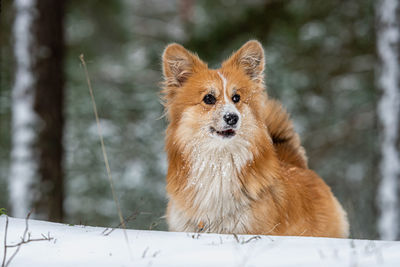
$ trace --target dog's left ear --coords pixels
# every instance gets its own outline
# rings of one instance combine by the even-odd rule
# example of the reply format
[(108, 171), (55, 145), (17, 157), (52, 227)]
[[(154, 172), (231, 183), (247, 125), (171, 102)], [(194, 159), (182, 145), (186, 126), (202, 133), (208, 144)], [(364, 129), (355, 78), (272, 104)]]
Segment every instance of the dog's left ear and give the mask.
[(264, 51), (262, 46), (257, 40), (251, 40), (246, 43), (236, 52), (227, 60), (222, 64), (222, 67), (228, 66), (237, 68), (242, 70), (249, 76), (251, 80), (262, 83), (264, 78), (263, 74), (265, 61), (264, 60)]

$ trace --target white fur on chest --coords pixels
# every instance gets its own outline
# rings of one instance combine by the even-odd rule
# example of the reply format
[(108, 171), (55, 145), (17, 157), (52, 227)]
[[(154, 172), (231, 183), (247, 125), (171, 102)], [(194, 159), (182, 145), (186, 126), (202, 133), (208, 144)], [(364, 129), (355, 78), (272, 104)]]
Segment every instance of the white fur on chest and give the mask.
[[(192, 147), (190, 162), (190, 173), (187, 186), (188, 192), (194, 192), (189, 197), (191, 203), (187, 203), (192, 206), (195, 214), (189, 218), (176, 207), (172, 204), (171, 212), (170, 223), (175, 224), (180, 231), (198, 231), (198, 225), (203, 223), (205, 232), (232, 233), (242, 233), (246, 231), (250, 221), (249, 201), (245, 195), (241, 192), (241, 185), (238, 177), (243, 166), (253, 159), (253, 154), (248, 150), (249, 144), (244, 140), (238, 138), (235, 140), (214, 140), (205, 144), (198, 144)], [(226, 142), (221, 145), (221, 142)]]

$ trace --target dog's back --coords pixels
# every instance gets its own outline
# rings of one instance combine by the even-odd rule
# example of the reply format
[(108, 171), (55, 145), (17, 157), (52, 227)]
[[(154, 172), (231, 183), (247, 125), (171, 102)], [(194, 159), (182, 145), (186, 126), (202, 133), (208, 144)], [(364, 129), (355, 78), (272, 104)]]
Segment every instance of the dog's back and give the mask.
[[(303, 197), (298, 199), (294, 198), (287, 202), (291, 203), (286, 207), (304, 205), (310, 213), (319, 214), (314, 220), (315, 227), (307, 233), (300, 230), (306, 225), (297, 224), (294, 228), (293, 225), (284, 226), (279, 230), (274, 228), (274, 234), (281, 234), (282, 231), (288, 234), (297, 235), (300, 233), (307, 235), (349, 237), (349, 226), (346, 213), (338, 201), (332, 194), (329, 187), (311, 170), (308, 169), (307, 158), (305, 150), (301, 144), (299, 135), (295, 132), (293, 124), (288, 114), (279, 101), (267, 99), (265, 106), (265, 111), (264, 116), (268, 131), (271, 137), (277, 156), (283, 167), (284, 174), (291, 182), (286, 186), (290, 188), (295, 180), (302, 188)], [(300, 222), (305, 214), (298, 214)], [(321, 221), (317, 225), (315, 221)], [(305, 202), (301, 204), (304, 200), (310, 200)], [(310, 229), (310, 226), (303, 229)], [(322, 226), (326, 228), (319, 228)], [(297, 203), (294, 205), (290, 204)]]
[(280, 102), (273, 100), (268, 99), (266, 102), (265, 112), (264, 114), (265, 122), (275, 148), (278, 157), (280, 161), (302, 168), (306, 168), (308, 167), (306, 154), (304, 149), (301, 145), (299, 135), (295, 132), (292, 121), (290, 120), (289, 115), (286, 111), (282, 106)]

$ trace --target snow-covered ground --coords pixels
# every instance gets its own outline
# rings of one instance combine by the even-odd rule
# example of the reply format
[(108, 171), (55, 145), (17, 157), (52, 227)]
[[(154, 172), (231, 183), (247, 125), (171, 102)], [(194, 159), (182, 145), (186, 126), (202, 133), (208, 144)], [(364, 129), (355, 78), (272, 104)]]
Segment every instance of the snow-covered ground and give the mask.
[[(33, 220), (29, 220), (30, 239), (41, 238), (51, 236), (51, 240), (31, 242), (22, 245), (19, 251), (11, 262), (10, 266), (165, 266), (316, 266), (400, 266), (400, 242), (339, 239), (301, 237), (251, 236), (241, 236), (210, 234), (203, 234), (179, 233), (155, 231), (127, 230), (129, 248), (126, 241), (122, 230), (118, 229), (107, 235), (103, 233), (106, 228), (83, 226), (72, 226)], [(25, 227), (25, 219), (9, 218), (9, 223), (7, 241), (8, 245), (16, 244), (21, 240)], [(3, 257), (6, 217), (4, 215), (0, 217), (0, 261)], [(16, 248), (7, 248), (7, 258), (13, 254)]]

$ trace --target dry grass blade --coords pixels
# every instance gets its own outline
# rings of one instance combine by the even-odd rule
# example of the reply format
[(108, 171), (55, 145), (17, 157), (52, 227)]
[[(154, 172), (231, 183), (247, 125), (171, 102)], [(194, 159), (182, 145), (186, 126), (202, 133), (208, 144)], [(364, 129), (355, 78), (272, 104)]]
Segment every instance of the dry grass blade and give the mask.
[(104, 143), (101, 126), (99, 120), (98, 112), (91, 83), (89, 76), (87, 67), (84, 59), (84, 55), (82, 54), (81, 53), (80, 57), (85, 73), (86, 79), (88, 86), (92, 102), (93, 110), (95, 115), (97, 126), (99, 136), (104, 160), (107, 172), (107, 174), (111, 189), (113, 198), (116, 205), (120, 222), (123, 228), (124, 235), (129, 251), (130, 253), (131, 251), (128, 238), (128, 236), (126, 230), (126, 226), (123, 217), (119, 202), (115, 192), (114, 186), (108, 159)]

